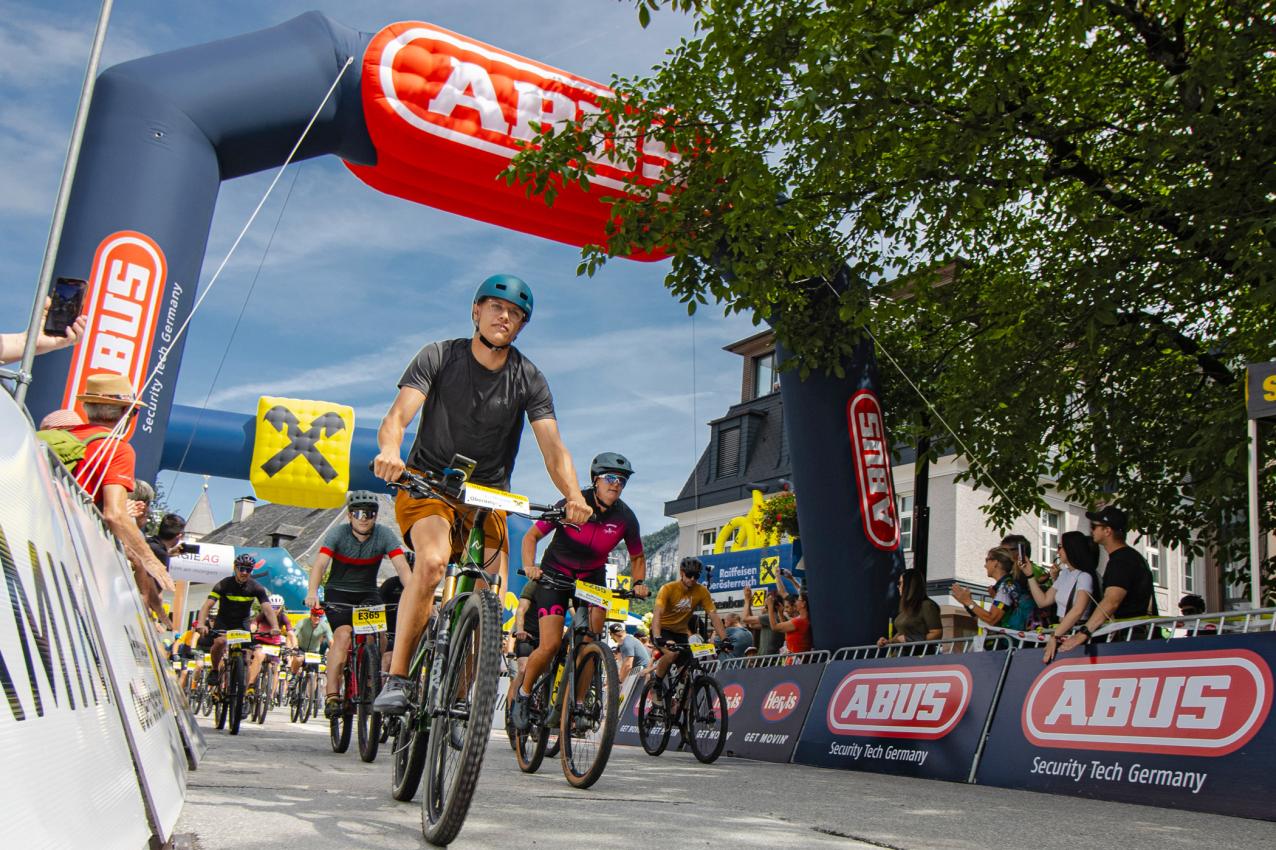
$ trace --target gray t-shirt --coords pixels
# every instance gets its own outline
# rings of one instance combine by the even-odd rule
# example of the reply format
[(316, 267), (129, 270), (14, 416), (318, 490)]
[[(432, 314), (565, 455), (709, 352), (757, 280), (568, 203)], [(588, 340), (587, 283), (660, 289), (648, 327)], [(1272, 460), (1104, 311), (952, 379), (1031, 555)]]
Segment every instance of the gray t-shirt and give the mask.
[(621, 661), (628, 657), (634, 657), (632, 669), (636, 670), (645, 668), (651, 661), (650, 654), (644, 645), (632, 635), (625, 634), (619, 646)]
[(456, 339), (426, 344), (408, 365), (397, 386), (415, 388), (427, 396), (416, 437), (408, 457), (408, 466), (423, 471), (442, 471), (458, 453), (478, 462), (472, 479), (475, 483), (508, 489), (520, 441), (524, 414), (529, 422), (555, 418), (553, 401), (546, 379), (536, 366), (516, 349), (510, 347), (506, 363), (497, 371), (488, 370), (472, 356), (470, 339)]

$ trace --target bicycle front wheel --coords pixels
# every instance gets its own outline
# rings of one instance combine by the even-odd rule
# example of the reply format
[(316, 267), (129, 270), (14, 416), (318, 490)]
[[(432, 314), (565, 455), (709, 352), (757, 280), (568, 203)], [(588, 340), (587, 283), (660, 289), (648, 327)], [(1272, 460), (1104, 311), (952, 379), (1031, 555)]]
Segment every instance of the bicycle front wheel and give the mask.
[(597, 643), (586, 643), (577, 647), (575, 658), (576, 691), (582, 698), (576, 701), (573, 694), (565, 694), (564, 709), (561, 716), (559, 734), (562, 770), (569, 784), (579, 788), (589, 788), (601, 777), (611, 752), (617, 720), (617, 683), (618, 673), (613, 655)]
[(500, 606), (494, 594), (483, 590), (471, 593), (462, 604), (451, 636), (446, 668), (442, 676), (442, 692), (436, 696), (439, 710), (431, 725), (426, 763), (426, 786), (422, 801), (422, 826), (427, 842), (440, 846), (450, 844), (462, 827), (476, 786), (490, 732), (500, 669)]
[(238, 735), (244, 714), (244, 702), (246, 683), (246, 672), (243, 655), (238, 653), (226, 663), (230, 663), (229, 686), (229, 696), (227, 700), (227, 710), (228, 730), (230, 735)]
[(349, 671), (343, 671), (342, 680), (339, 693), (340, 705), (339, 711), (330, 718), (330, 740), (332, 748), (335, 753), (343, 753), (347, 751), (350, 743), (352, 728), (352, 714), (347, 703), (347, 690), (345, 682), (349, 675)]
[[(527, 730), (520, 733), (511, 721), (507, 723), (507, 732), (514, 747), (517, 764), (523, 773), (535, 773), (541, 765), (546, 752), (550, 731), (544, 720), (550, 709), (551, 680), (549, 676), (542, 676), (531, 697), (531, 721)], [(507, 706), (507, 719), (511, 709)]]
[(357, 710), (359, 755), (364, 762), (373, 762), (377, 755), (381, 737), (382, 715), (372, 710), (372, 703), (380, 689), (381, 680), (380, 667), (381, 660), (375, 634), (372, 639), (365, 643), (360, 653), (360, 666), (358, 672), (358, 705)]
[(728, 714), (723, 689), (713, 676), (698, 676), (692, 684), (686, 711), (687, 728), (691, 750), (697, 759), (703, 763), (712, 763), (721, 755), (727, 739)]
[(659, 681), (652, 676), (645, 684), (640, 695), (638, 706), (638, 726), (640, 743), (647, 754), (653, 756), (659, 756), (668, 745), (673, 720), (670, 716), (669, 702), (660, 692)]

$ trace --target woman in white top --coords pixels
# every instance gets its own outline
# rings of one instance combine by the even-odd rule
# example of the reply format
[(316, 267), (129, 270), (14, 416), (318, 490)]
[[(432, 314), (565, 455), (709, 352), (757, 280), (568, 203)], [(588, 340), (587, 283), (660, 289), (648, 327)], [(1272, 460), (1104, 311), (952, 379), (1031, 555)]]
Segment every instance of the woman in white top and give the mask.
[(1047, 640), (1042, 663), (1049, 663), (1055, 655), (1058, 639), (1065, 637), (1078, 622), (1085, 622), (1090, 615), (1099, 593), (1099, 580), (1096, 572), (1098, 559), (1097, 546), (1090, 537), (1078, 531), (1069, 531), (1062, 535), (1058, 551), (1060, 571), (1057, 578), (1048, 590), (1043, 590), (1035, 576), (1029, 577), (1028, 586), (1039, 608), (1055, 605), (1058, 623)]

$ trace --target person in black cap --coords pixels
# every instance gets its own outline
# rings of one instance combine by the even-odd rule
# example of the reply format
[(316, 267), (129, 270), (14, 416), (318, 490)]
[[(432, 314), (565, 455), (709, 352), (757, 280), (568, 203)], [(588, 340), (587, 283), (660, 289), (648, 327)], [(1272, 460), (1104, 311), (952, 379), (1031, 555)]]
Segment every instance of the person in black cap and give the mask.
[[(1128, 520), (1125, 512), (1110, 504), (1096, 512), (1087, 512), (1086, 517), (1091, 521), (1091, 535), (1094, 541), (1107, 552), (1108, 558), (1103, 577), (1104, 592), (1092, 615), (1078, 630), (1063, 643), (1060, 651), (1066, 652), (1092, 640), (1092, 630), (1100, 627), (1108, 620), (1156, 616), (1157, 611), (1154, 594), (1154, 580), (1146, 559), (1136, 550), (1124, 543), (1128, 530)], [(1109, 639), (1122, 639), (1126, 632), (1113, 633)], [(1143, 636), (1135, 630), (1131, 637)]]

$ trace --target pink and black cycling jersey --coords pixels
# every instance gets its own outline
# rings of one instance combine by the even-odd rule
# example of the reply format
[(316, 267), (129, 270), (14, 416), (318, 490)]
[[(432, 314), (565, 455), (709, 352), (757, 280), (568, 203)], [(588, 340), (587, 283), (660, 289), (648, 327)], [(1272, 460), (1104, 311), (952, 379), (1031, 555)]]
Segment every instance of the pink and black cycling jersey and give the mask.
[[(558, 526), (548, 521), (538, 521), (535, 526), (543, 534), (554, 533), (541, 560), (540, 568), (554, 570), (575, 579), (597, 571), (605, 566), (608, 556), (621, 540), (625, 541), (631, 558), (644, 555), (638, 520), (630, 508), (621, 499), (603, 513), (592, 488), (584, 491), (585, 501), (596, 510), (595, 517), (581, 526), (579, 530)], [(559, 507), (566, 501), (560, 500)]]

